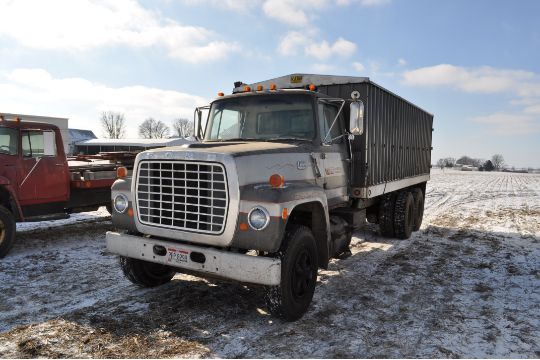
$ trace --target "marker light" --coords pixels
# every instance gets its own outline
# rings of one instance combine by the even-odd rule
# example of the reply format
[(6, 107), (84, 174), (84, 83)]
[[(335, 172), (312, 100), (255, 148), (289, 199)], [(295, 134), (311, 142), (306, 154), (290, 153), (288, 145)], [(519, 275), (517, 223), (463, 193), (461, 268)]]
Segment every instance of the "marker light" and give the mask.
[(244, 88), (244, 92), (250, 92), (251, 91), (251, 87), (249, 86), (245, 86)]
[(262, 91), (263, 90), (263, 86), (262, 85), (258, 85), (257, 87), (257, 91)]
[(272, 83), (271, 85), (270, 83), (270, 90), (276, 90), (277, 88), (276, 84)]
[(280, 188), (284, 186), (284, 178), (282, 175), (278, 174), (274, 174), (270, 176), (269, 181), (271, 187), (276, 188)]
[(224, 96), (224, 93), (222, 92), (218, 92), (217, 96), (220, 97)]
[(314, 84), (310, 84), (308, 88), (309, 88), (310, 91), (316, 91), (316, 86)]
[(118, 167), (116, 171), (118, 179), (119, 178), (125, 178), (127, 175), (127, 168), (122, 166), (120, 167)]

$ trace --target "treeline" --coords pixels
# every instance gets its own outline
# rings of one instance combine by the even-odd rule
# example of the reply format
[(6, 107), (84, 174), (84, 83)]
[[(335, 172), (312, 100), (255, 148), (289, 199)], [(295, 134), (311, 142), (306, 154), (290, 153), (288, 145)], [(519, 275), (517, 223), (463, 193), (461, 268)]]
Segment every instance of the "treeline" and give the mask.
[(458, 166), (462, 166), (464, 165), (468, 166), (477, 167), (481, 171), (498, 171), (502, 169), (504, 164), (504, 157), (500, 154), (494, 154), (492, 158), (488, 160), (477, 158), (473, 158), (465, 155), (456, 160), (456, 159), (451, 157), (443, 158), (439, 159), (436, 166), (441, 168), (441, 169)]
[[(166, 138), (170, 136), (175, 136), (184, 138), (192, 136), (194, 133), (194, 122), (184, 118), (178, 118), (173, 121), (172, 125), (172, 129), (162, 121), (149, 117), (140, 124), (138, 129), (138, 133), (141, 138)], [(115, 139), (123, 138), (125, 136), (126, 126), (125, 115), (121, 113), (111, 111), (101, 112), (100, 121), (103, 130), (103, 134), (106, 138)]]

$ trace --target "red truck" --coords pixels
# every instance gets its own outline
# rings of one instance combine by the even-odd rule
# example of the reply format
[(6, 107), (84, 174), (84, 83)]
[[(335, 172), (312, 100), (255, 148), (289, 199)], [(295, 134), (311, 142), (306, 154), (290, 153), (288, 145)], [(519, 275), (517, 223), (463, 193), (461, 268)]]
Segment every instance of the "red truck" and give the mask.
[(69, 217), (68, 213), (97, 210), (99, 206), (107, 206), (110, 210), (111, 186), (117, 177), (117, 168), (124, 164), (119, 159), (133, 161), (135, 155), (127, 153), (105, 154), (97, 156), (67, 158), (65, 153), (61, 133), (57, 126), (45, 123), (22, 121), (18, 118), (13, 121), (7, 121), (0, 115), (0, 258), (5, 257), (15, 242), (16, 222), (50, 220)]

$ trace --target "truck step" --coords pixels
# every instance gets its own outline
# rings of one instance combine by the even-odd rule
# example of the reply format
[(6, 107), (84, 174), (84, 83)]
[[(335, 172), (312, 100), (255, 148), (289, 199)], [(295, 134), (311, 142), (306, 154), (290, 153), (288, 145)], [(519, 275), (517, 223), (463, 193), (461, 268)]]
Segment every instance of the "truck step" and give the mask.
[(65, 219), (71, 218), (70, 217), (70, 215), (66, 213), (60, 213), (56, 214), (50, 214), (38, 216), (28, 217), (25, 218), (25, 222), (30, 222), (49, 221)]

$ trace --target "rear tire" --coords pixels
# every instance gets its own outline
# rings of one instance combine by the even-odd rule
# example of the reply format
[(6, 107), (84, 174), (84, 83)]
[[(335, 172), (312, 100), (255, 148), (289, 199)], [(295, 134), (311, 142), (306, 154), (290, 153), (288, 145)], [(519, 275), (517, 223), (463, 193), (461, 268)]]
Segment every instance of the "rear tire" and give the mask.
[(155, 287), (169, 282), (174, 276), (176, 272), (168, 266), (120, 256), (119, 259), (121, 268), (126, 278), (136, 285), (143, 287)]
[(395, 236), (394, 223), (394, 219), (395, 203), (396, 197), (394, 193), (383, 195), (379, 204), (379, 213), (378, 218), (380, 230), (382, 236), (391, 238)]
[(294, 321), (302, 317), (307, 310), (312, 300), (316, 284), (318, 264), (317, 263), (317, 252), (315, 239), (310, 229), (304, 226), (298, 225), (292, 225), (286, 232), (282, 248), (277, 254), (281, 260), (281, 282), (279, 286), (265, 286), (265, 298), (267, 306), (271, 314), (287, 321)]
[(415, 225), (415, 214), (414, 199), (412, 194), (408, 191), (402, 191), (398, 193), (395, 206), (394, 217), (394, 224), (395, 236), (400, 239), (408, 239), (412, 232)]
[(16, 228), (15, 219), (12, 213), (8, 209), (3, 206), (0, 206), (0, 259), (6, 256), (14, 245), (15, 239)]
[(418, 231), (420, 228), (422, 223), (424, 210), (424, 198), (423, 191), (419, 188), (415, 188), (413, 191), (414, 204), (415, 212), (415, 219), (413, 231)]

